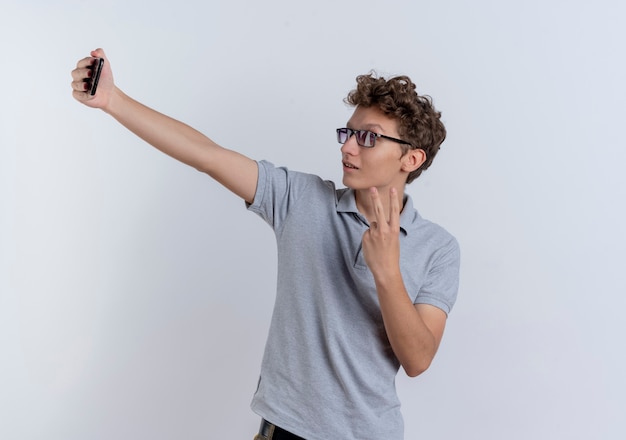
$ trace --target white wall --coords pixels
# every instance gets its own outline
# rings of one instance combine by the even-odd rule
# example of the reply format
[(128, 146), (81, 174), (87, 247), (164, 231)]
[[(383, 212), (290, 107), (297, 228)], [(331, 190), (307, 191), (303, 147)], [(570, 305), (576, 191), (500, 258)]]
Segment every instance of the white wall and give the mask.
[(358, 75), (374, 68), (384, 74), (409, 74), (442, 111), (450, 134), (432, 168), (409, 189), (423, 215), (444, 225), (460, 239), (463, 255), (461, 291), (439, 354), (431, 369), (417, 380), (398, 376), (408, 439), (623, 439), (625, 434), (626, 387), (624, 349), (625, 247), (624, 216), (626, 143), (621, 129), (625, 116), (624, 3), (616, 0), (499, 2), (491, 1), (249, 1), (177, 2), (125, 0), (103, 2), (3, 0), (0, 12), (0, 439), (150, 439), (251, 438), (259, 422), (248, 406), (255, 386), (272, 304), (275, 274), (275, 247), (271, 230), (236, 199), (206, 177), (158, 153), (124, 130), (105, 114), (82, 106), (71, 99), (69, 73), (77, 60), (99, 45), (106, 49), (118, 84), (134, 97), (205, 132), (218, 142), (252, 156), (340, 181), (339, 147), (333, 133), (351, 114), (341, 101)]

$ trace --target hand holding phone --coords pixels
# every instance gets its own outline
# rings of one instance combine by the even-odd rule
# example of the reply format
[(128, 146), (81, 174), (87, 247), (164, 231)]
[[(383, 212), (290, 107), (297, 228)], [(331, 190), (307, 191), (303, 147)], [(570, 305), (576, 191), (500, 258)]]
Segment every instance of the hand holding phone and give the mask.
[(104, 58), (96, 58), (90, 67), (91, 73), (90, 77), (84, 79), (87, 84), (87, 92), (93, 97), (96, 93), (100, 76), (104, 62)]

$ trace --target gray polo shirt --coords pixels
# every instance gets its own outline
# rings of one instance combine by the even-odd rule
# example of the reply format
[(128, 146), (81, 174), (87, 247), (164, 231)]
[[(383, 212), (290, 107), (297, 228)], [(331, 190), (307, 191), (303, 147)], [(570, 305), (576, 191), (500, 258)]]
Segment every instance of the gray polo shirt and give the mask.
[[(308, 440), (357, 440), (372, 439), (403, 440), (403, 422), (395, 386), (395, 378), (400, 366), (386, 335), (373, 278), (362, 254), (361, 239), (369, 224), (356, 208), (354, 192), (350, 189), (336, 189), (333, 183), (312, 175), (275, 167), (270, 162), (260, 161), (256, 196), (250, 210), (260, 215), (274, 230), (277, 242), (278, 260), (277, 294), (258, 386), (251, 405), (254, 412), (269, 421)], [(421, 218), (407, 195), (400, 218), (401, 269), (405, 285), (413, 302), (431, 304), (449, 313), (455, 301), (458, 288), (459, 248), (456, 240), (441, 227)]]

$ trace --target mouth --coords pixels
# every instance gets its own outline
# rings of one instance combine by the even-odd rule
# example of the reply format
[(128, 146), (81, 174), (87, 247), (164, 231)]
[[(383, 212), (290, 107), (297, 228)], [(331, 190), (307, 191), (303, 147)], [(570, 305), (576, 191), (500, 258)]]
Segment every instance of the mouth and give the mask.
[(355, 169), (353, 170), (358, 170), (359, 168), (349, 162), (344, 161), (343, 164), (344, 168)]

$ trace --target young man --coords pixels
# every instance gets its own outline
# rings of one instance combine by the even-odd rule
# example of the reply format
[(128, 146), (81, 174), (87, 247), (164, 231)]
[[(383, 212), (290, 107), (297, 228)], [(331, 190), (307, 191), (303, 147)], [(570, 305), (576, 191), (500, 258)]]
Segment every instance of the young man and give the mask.
[(190, 127), (148, 108), (127, 96), (114, 85), (110, 64), (107, 59), (95, 97), (85, 92), (93, 57), (107, 58), (100, 48), (78, 63), (72, 74), (73, 96), (85, 105), (104, 110), (144, 140), (165, 153), (211, 176), (244, 200), (250, 210), (260, 215), (275, 231), (278, 253), (278, 279), (276, 300), (257, 389), (251, 407), (263, 419), (257, 439), (360, 440), (369, 439), (402, 440), (403, 423), (394, 380), (401, 365), (408, 376), (417, 376), (428, 368), (441, 342), (447, 316), (455, 301), (458, 287), (459, 249), (456, 240), (442, 228), (421, 218), (403, 188), (430, 165), (445, 137), (445, 129), (429, 98), (419, 96), (408, 77), (386, 79), (368, 75), (357, 77), (357, 87), (345, 100), (356, 108), (346, 127), (336, 130), (342, 153), (344, 189), (316, 176), (278, 168), (266, 161), (258, 162), (220, 146)]

